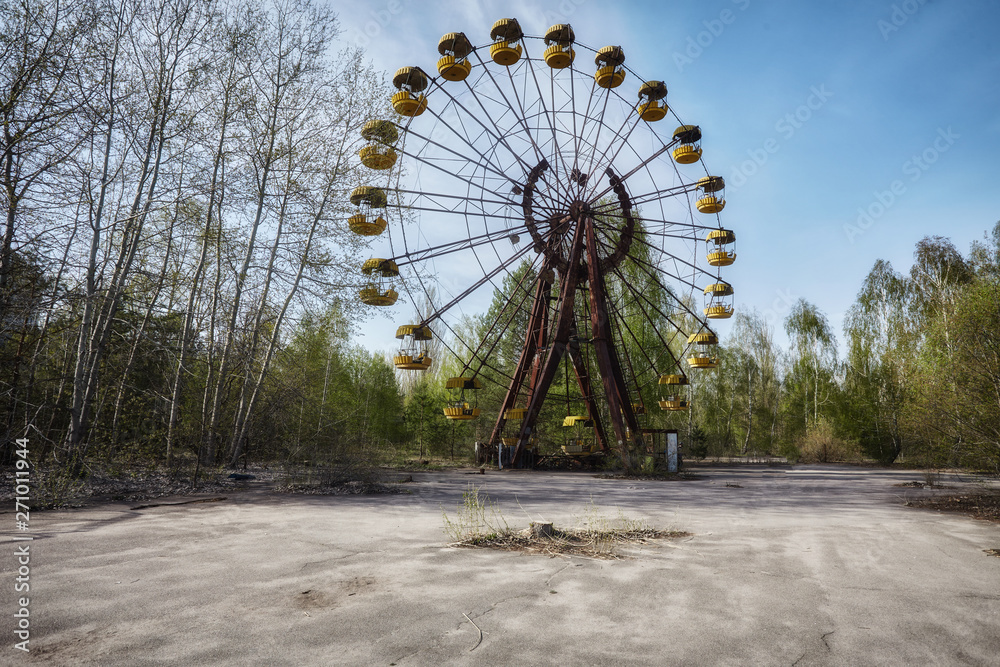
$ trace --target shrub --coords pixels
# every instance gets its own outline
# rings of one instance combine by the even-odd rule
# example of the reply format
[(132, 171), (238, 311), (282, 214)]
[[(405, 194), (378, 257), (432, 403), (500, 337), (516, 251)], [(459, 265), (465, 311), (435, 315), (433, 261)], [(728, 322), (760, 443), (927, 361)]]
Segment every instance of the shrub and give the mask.
[(798, 449), (800, 453), (800, 462), (817, 462), (822, 463), (844, 461), (860, 461), (860, 451), (856, 443), (849, 442), (836, 437), (830, 424), (824, 420), (809, 428), (798, 444)]

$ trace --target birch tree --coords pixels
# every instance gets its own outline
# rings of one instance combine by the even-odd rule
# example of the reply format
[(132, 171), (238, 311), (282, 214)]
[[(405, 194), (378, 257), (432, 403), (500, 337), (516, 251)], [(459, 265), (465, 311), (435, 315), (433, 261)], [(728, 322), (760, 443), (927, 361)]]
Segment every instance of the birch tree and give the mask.
[(904, 277), (895, 271), (889, 262), (878, 260), (864, 281), (855, 303), (848, 311), (844, 328), (847, 336), (848, 354), (845, 384), (848, 403), (847, 430), (859, 443), (865, 452), (881, 461), (891, 463), (903, 452), (903, 411), (909, 390), (911, 369), (907, 323), (906, 286)]
[(101, 76), (101, 104), (92, 109), (100, 119), (100, 140), (95, 139), (91, 155), (99, 160), (99, 177), (95, 184), (85, 169), (83, 198), (90, 203), (85, 216), (92, 237), (86, 264), (84, 311), (79, 332), (66, 449), (78, 471), (87, 451), (93, 404), (98, 388), (102, 361), (122, 299), (132, 277), (135, 258), (144, 239), (144, 228), (153, 206), (158, 204), (160, 171), (186, 91), (182, 88), (191, 69), (198, 67), (196, 44), (211, 18), (211, 4), (194, 0), (154, 3), (141, 0), (122, 0), (119, 4), (100, 7), (103, 22), (98, 47), (105, 56)]
[(833, 379), (837, 355), (835, 336), (825, 315), (814, 306), (803, 299), (798, 299), (785, 321), (785, 329), (792, 342), (792, 380), (801, 405), (802, 427), (806, 429), (819, 423), (820, 407), (832, 405), (834, 388)]

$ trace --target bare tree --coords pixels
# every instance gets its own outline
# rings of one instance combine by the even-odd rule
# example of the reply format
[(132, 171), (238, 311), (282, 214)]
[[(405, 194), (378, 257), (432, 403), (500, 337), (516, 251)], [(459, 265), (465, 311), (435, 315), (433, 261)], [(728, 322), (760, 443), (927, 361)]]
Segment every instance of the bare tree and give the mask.
[[(92, 236), (87, 264), (84, 314), (80, 329), (66, 449), (78, 469), (86, 453), (92, 406), (97, 391), (101, 364), (122, 299), (132, 277), (132, 271), (151, 209), (159, 203), (158, 178), (185, 93), (184, 84), (191, 69), (197, 67), (197, 48), (193, 48), (211, 19), (212, 5), (194, 0), (175, 2), (145, 2), (141, 0), (123, 0), (119, 5), (102, 8), (106, 14), (103, 104), (94, 110), (100, 114), (104, 148), (101, 154), (101, 176), (95, 194), (89, 187), (83, 195), (94, 204), (87, 213)], [(130, 189), (132, 194), (111, 212), (106, 209), (109, 194), (121, 196)], [(111, 180), (111, 157), (115, 156), (116, 178)]]

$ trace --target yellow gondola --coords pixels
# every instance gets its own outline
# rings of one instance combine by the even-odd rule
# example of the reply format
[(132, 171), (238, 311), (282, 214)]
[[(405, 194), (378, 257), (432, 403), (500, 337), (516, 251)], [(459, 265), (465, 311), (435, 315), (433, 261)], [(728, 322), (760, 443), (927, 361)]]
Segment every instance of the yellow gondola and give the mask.
[(554, 69), (563, 69), (570, 66), (575, 58), (575, 52), (572, 46), (575, 41), (575, 35), (572, 28), (569, 24), (557, 24), (550, 27), (545, 34), (544, 41), (547, 47), (544, 52), (543, 56), (547, 64)]
[(732, 286), (723, 280), (709, 285), (704, 288), (704, 292), (706, 299), (705, 306), (702, 311), (708, 319), (726, 319), (732, 316), (734, 311), (733, 304), (733, 298), (734, 292)]
[(513, 446), (517, 444), (518, 437), (521, 427), (521, 423), (524, 419), (527, 411), (523, 408), (512, 408), (505, 411), (503, 415), (505, 422), (503, 429), (502, 442), (505, 446)]
[(359, 156), (363, 165), (374, 170), (386, 170), (392, 168), (395, 164), (397, 160), (397, 154), (393, 148), (383, 146), (379, 144), (370, 144), (363, 147), (359, 152)]
[(688, 337), (687, 341), (688, 345), (693, 344), (708, 346), (718, 344), (718, 337), (712, 332), (701, 332), (692, 334)]
[(668, 107), (665, 102), (661, 103), (665, 98), (668, 92), (664, 81), (648, 81), (641, 86), (638, 94), (640, 101), (637, 107), (637, 110), (641, 119), (647, 122), (655, 122), (663, 119), (666, 115), (668, 111)]
[(379, 188), (368, 186), (361, 186), (354, 189), (350, 196), (351, 203), (358, 208), (357, 212), (348, 218), (348, 226), (354, 233), (365, 236), (375, 236), (381, 234), (387, 226), (387, 221), (373, 209), (382, 209), (386, 206), (387, 198), (385, 191)]
[(688, 381), (685, 375), (681, 374), (666, 374), (659, 377), (659, 385), (663, 392), (663, 397), (659, 402), (660, 410), (669, 411), (680, 411), (687, 410), (689, 406), (688, 401), (681, 397), (681, 392), (684, 387), (688, 385)]
[(403, 67), (396, 72), (393, 78), (393, 84), (399, 92), (392, 96), (391, 101), (394, 110), (401, 115), (409, 117), (419, 116), (426, 110), (427, 104), (426, 97), (421, 93), (428, 86), (428, 79), (426, 73), (418, 67)]
[(697, 188), (702, 191), (703, 196), (699, 198), (696, 204), (697, 209), (702, 213), (717, 213), (723, 210), (725, 206), (724, 190), (725, 184), (723, 177), (717, 176), (708, 176), (700, 179), (697, 183)]
[(679, 146), (674, 149), (672, 154), (675, 161), (680, 164), (689, 164), (697, 162), (702, 157), (702, 151), (700, 146), (701, 134), (700, 127), (691, 125), (682, 125), (675, 130), (673, 138), (679, 142)]
[(372, 120), (365, 123), (361, 131), (361, 136), (369, 143), (360, 150), (359, 154), (362, 164), (371, 169), (380, 170), (390, 169), (397, 162), (397, 155), (392, 146), (398, 139), (398, 131), (393, 123), (383, 120)]
[(499, 65), (510, 67), (519, 61), (523, 51), (520, 42), (524, 34), (517, 20), (513, 18), (504, 18), (494, 23), (491, 30), (491, 38), (493, 42), (490, 48), (490, 58)]
[[(707, 351), (697, 350), (692, 350), (691, 356), (687, 358), (688, 364), (693, 368), (714, 368), (718, 366), (718, 357), (710, 356)], [(712, 332), (706, 331), (689, 335), (688, 342), (689, 345), (697, 345), (707, 347), (718, 345), (718, 337)]]
[(564, 453), (572, 455), (581, 454), (589, 454), (597, 451), (597, 447), (596, 443), (587, 441), (583, 436), (583, 429), (593, 427), (593, 422), (589, 417), (580, 415), (566, 416), (563, 422), (564, 427), (574, 429), (574, 433), (561, 448)]
[(477, 418), (481, 413), (474, 400), (471, 406), (466, 395), (467, 391), (473, 392), (481, 388), (481, 384), (477, 377), (462, 377), (450, 377), (446, 382), (446, 388), (453, 394), (453, 399), (443, 410), (445, 418), (453, 420), (471, 420)]
[(707, 260), (709, 264), (714, 267), (728, 266), (734, 263), (736, 256), (735, 248), (734, 246), (736, 239), (735, 233), (731, 230), (725, 229), (718, 229), (710, 232), (706, 238), (706, 242), (708, 246)]
[(359, 297), (363, 303), (376, 306), (392, 306), (398, 298), (398, 293), (388, 285), (389, 279), (399, 276), (398, 267), (394, 261), (378, 258), (373, 258), (366, 261), (362, 267), (362, 273), (370, 277), (371, 281), (360, 290)]
[(706, 354), (699, 352), (695, 352), (687, 360), (689, 364), (692, 368), (701, 369), (716, 368), (718, 365), (718, 357), (711, 357)]
[(625, 60), (625, 56), (620, 46), (607, 46), (600, 49), (595, 56), (595, 63), (598, 68), (595, 74), (595, 81), (599, 87), (610, 89), (618, 87), (625, 79), (625, 70), (623, 66)]
[(376, 236), (381, 234), (387, 227), (387, 222), (383, 217), (379, 216), (372, 220), (364, 213), (358, 213), (348, 218), (348, 225), (350, 230), (358, 235), (367, 236)]
[(394, 358), (394, 366), (398, 369), (423, 371), (431, 367), (432, 360), (426, 343), (434, 338), (431, 329), (425, 325), (403, 325), (398, 328), (395, 337), (402, 341), (400, 348)]
[(394, 145), (398, 139), (398, 131), (395, 124), (386, 120), (370, 120), (362, 127), (361, 134), (362, 138), (369, 142), (379, 143), (385, 145)]
[(380, 188), (369, 186), (359, 186), (353, 190), (350, 196), (350, 202), (355, 206), (361, 206), (366, 204), (374, 208), (385, 208), (387, 201), (387, 197), (385, 191)]
[(441, 56), (437, 63), (438, 73), (446, 80), (455, 82), (465, 80), (471, 71), (471, 64), (467, 59), (468, 55), (473, 51), (473, 47), (465, 34), (460, 32), (452, 32), (446, 34), (439, 40), (438, 49)]

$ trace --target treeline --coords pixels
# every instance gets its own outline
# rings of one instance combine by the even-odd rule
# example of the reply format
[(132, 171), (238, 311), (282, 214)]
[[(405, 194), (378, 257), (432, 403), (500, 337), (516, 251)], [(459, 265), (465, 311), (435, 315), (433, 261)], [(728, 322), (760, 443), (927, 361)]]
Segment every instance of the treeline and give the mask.
[(356, 294), (358, 242), (345, 226), (348, 194), (359, 182), (360, 125), (384, 110), (389, 93), (358, 49), (337, 49), (338, 21), (321, 3), (299, 0), (259, 3), (246, 0), (1, 0), (0, 5), (0, 118), (3, 127), (0, 179), (4, 218), (0, 247), (0, 444), (6, 457), (15, 438), (28, 437), (36, 462), (54, 463), (78, 474), (89, 459), (162, 460), (198, 457), (203, 463), (235, 463), (242, 457), (311, 456), (349, 442), (355, 448), (397, 440), (401, 402), (391, 368), (378, 356), (347, 346), (347, 320), (356, 318)]
[[(701, 454), (775, 453), (821, 461), (866, 458), (889, 464), (900, 459), (931, 466), (957, 465), (1000, 473), (1000, 222), (984, 242), (975, 242), (966, 257), (943, 237), (926, 237), (916, 245), (913, 264), (906, 276), (881, 259), (872, 267), (844, 321), (845, 347), (841, 348), (827, 318), (806, 300), (796, 302), (782, 324), (792, 344), (787, 352), (774, 346), (772, 325), (756, 313), (737, 314), (728, 342), (720, 349), (721, 363), (717, 372), (695, 386), (693, 446)], [(837, 353), (846, 348), (846, 359)]]

